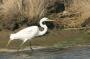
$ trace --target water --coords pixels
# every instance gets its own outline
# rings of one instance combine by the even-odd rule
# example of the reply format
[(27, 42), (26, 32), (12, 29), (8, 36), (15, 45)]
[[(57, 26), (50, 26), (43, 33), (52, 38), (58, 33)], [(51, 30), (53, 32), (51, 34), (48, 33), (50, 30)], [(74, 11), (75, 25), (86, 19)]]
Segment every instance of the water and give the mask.
[(90, 59), (90, 47), (76, 47), (78, 48), (73, 48), (65, 49), (61, 50), (63, 49), (50, 48), (46, 49), (41, 49), (35, 50), (32, 52), (28, 50), (19, 52), (18, 53), (16, 52), (11, 53), (13, 52), (1, 52), (0, 55), (0, 59)]

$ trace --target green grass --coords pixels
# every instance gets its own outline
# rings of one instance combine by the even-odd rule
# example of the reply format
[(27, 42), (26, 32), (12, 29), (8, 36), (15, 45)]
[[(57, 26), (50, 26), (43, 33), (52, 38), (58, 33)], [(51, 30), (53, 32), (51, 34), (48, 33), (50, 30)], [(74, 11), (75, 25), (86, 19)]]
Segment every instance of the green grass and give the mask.
[[(63, 39), (63, 41), (61, 41), (55, 44), (54, 47), (59, 48), (64, 48), (71, 47), (79, 45), (83, 45), (81, 46), (86, 45), (90, 45), (90, 33), (89, 33), (86, 31), (80, 31), (76, 34), (74, 33), (70, 36)], [(68, 33), (67, 35), (69, 35)], [(72, 31), (71, 30), (71, 32), (72, 32)]]
[[(49, 31), (49, 33), (43, 36), (37, 37), (33, 39), (32, 38), (32, 42), (31, 40), (33, 46), (43, 46), (47, 47), (50, 46), (48, 47), (52, 46), (50, 47), (63, 48), (70, 47), (80, 45), (89, 45), (90, 43), (90, 32), (88, 32), (84, 30), (53, 30)], [(0, 31), (0, 48), (15, 48), (19, 47), (19, 45), (23, 42), (19, 40), (16, 40), (12, 41), (10, 45), (8, 46), (10, 47), (6, 47), (6, 45), (9, 39), (9, 37), (12, 32), (10, 31), (6, 31), (8, 30), (4, 31)], [(29, 46), (29, 41), (26, 41), (28, 42), (24, 44), (23, 47), (28, 46)]]

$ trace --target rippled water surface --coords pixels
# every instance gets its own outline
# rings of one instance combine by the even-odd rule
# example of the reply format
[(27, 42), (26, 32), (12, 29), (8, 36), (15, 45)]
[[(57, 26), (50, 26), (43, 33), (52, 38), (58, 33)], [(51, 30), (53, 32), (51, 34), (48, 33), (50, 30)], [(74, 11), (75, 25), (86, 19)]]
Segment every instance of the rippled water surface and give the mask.
[(15, 52), (1, 52), (0, 55), (0, 59), (90, 59), (90, 47), (78, 47), (76, 48), (62, 49), (51, 48), (45, 49), (41, 49), (35, 50), (32, 52), (28, 50), (27, 51)]

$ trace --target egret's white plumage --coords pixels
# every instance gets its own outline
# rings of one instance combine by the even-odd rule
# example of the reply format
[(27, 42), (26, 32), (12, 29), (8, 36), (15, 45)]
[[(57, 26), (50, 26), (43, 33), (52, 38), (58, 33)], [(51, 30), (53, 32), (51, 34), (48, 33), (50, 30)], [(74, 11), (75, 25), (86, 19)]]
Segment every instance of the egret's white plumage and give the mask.
[(40, 31), (38, 26), (31, 26), (21, 30), (18, 32), (10, 35), (10, 40), (8, 42), (7, 46), (11, 41), (11, 40), (18, 39), (22, 40), (24, 42), (20, 45), (22, 45), (28, 40), (30, 40), (35, 37), (38, 36), (44, 35), (47, 31), (48, 28), (47, 27), (45, 24), (42, 23), (45, 21), (52, 21), (54, 20), (49, 20), (49, 19), (45, 17), (40, 20), (40, 25), (43, 29), (43, 31)]

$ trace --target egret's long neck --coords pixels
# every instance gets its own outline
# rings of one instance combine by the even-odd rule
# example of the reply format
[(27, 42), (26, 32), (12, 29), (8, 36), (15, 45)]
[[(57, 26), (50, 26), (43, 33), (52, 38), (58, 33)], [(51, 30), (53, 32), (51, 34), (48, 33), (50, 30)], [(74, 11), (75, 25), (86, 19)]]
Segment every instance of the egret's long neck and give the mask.
[(43, 35), (47, 32), (47, 28), (48, 29), (46, 25), (43, 24), (44, 21), (40, 21), (40, 25), (44, 30), (43, 31), (39, 31), (39, 35)]

